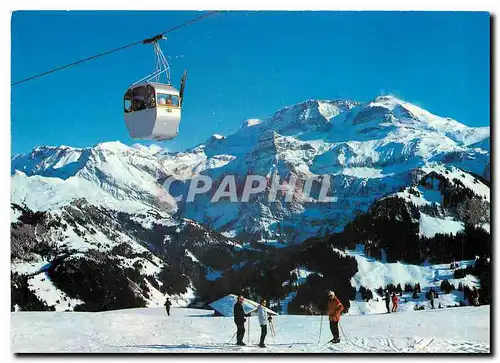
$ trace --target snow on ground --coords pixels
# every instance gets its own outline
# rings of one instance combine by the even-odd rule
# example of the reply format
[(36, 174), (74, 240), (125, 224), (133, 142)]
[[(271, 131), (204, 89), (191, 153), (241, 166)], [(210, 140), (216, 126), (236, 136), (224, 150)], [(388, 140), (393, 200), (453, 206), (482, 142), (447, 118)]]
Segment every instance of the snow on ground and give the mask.
[[(64, 167), (70, 164), (78, 162), (82, 154), (83, 153), (79, 150), (72, 150), (67, 153), (60, 153), (62, 154), (58, 160), (59, 155), (56, 157), (53, 156), (46, 161), (50, 163), (52, 162), (56, 162), (55, 163), (52, 168), (55, 169), (59, 169)], [(55, 160), (50, 160), (53, 159)]]
[[(152, 276), (159, 274), (161, 270), (162, 263), (156, 264), (142, 257), (138, 257), (130, 258), (117, 255), (115, 258), (121, 262), (120, 265), (124, 268), (132, 268), (138, 270), (142, 274)], [(134, 265), (140, 262), (141, 268), (139, 269)]]
[(319, 101), (317, 101), (319, 113), (324, 116), (328, 121), (342, 112), (338, 105), (333, 104), (329, 102)]
[[(357, 249), (348, 251), (348, 254), (355, 257), (358, 264), (358, 272), (351, 278), (351, 285), (359, 289), (360, 285), (371, 289), (375, 289), (381, 286), (384, 287), (388, 284), (392, 284), (397, 285), (399, 282), (402, 286), (406, 283), (416, 284), (416, 281), (420, 283), (422, 289), (438, 286), (442, 280), (447, 279), (451, 282), (453, 278), (453, 269), (450, 269), (450, 264), (424, 265), (414, 265), (400, 262), (394, 263), (385, 263), (366, 256), (364, 254), (362, 245), (358, 245)], [(454, 279), (455, 284), (459, 282), (469, 284), (470, 287), (475, 286), (479, 287), (476, 280), (466, 280), (467, 276), (465, 279)], [(474, 261), (468, 260), (456, 262), (460, 268), (464, 268), (468, 265), (473, 265)]]
[(421, 212), (419, 222), (419, 234), (421, 237), (424, 236), (430, 238), (434, 237), (437, 233), (443, 234), (447, 233), (450, 234), (450, 233), (454, 235), (463, 230), (464, 230), (464, 223), (457, 221), (450, 217), (447, 217), (444, 219), (432, 217), (428, 215)]
[(38, 256), (39, 260), (32, 262), (28, 262), (19, 260), (15, 260), (15, 259), (11, 261), (11, 272), (21, 274), (19, 275), (33, 274), (38, 272), (45, 266), (49, 263), (49, 260), (44, 259)]
[(146, 284), (148, 287), (149, 291), (149, 295), (150, 297), (147, 302), (147, 306), (150, 307), (164, 306), (164, 304), (166, 300), (166, 296), (158, 290), (146, 279), (145, 280)]
[(295, 273), (297, 276), (297, 284), (301, 285), (304, 283), (308, 276), (315, 273), (314, 271), (310, 271), (310, 270), (304, 267), (298, 267), (291, 271), (290, 270), (290, 274)]
[(161, 146), (156, 144), (152, 144), (147, 146), (139, 143), (136, 143), (132, 145), (132, 148), (134, 148), (148, 154), (152, 154), (153, 155), (158, 153), (164, 151), (164, 150)]
[(181, 294), (171, 295), (169, 297), (172, 303), (173, 308), (174, 307), (185, 307), (189, 305), (196, 297), (195, 289), (194, 288), (191, 281), (190, 281), (189, 285), (186, 290), (188, 290), (186, 292)]
[(263, 121), (262, 120), (255, 118), (250, 118), (252, 119), (247, 119), (242, 125), (241, 127), (243, 128), (247, 127), (251, 127), (259, 124)]
[(359, 178), (383, 178), (387, 176), (382, 173), (382, 169), (371, 168), (367, 167), (353, 167), (347, 168), (347, 167), (342, 170), (343, 174), (356, 177)]
[[(131, 309), (96, 313), (80, 312), (11, 312), (11, 351), (17, 353), (90, 352), (153, 353), (357, 353), (490, 353), (490, 306), (438, 309), (438, 310), (357, 316), (344, 316), (341, 320), (341, 344), (325, 344), (331, 337), (328, 327), (328, 320), (319, 316), (277, 316), (273, 320), (276, 336), (269, 332), (266, 340), (267, 348), (257, 347), (260, 332), (256, 315), (247, 319), (245, 343), (250, 342), (246, 347), (235, 346), (233, 337), (236, 331), (232, 317), (212, 317), (213, 311), (177, 308), (171, 309), (171, 316), (166, 316), (164, 308)], [(322, 325), (320, 342), (318, 342), (321, 321)]]
[(455, 179), (459, 180), (464, 186), (472, 190), (476, 195), (480, 196), (486, 200), (486, 201), (490, 202), (490, 194), (491, 192), (489, 187), (477, 179), (472, 175), (452, 166), (448, 166), (435, 163), (428, 163), (422, 170), (429, 173), (435, 171), (439, 173), (444, 176), (451, 182)]
[(194, 254), (190, 251), (186, 249), (185, 251), (185, 255), (189, 257), (190, 257), (193, 262), (198, 262), (198, 263), (200, 262)]
[(247, 242), (240, 245), (236, 244), (234, 244), (234, 248), (237, 250), (241, 250), (243, 249), (253, 251), (258, 251), (256, 252), (262, 251), (251, 246), (251, 244)]
[(413, 283), (420, 282), (423, 289), (427, 282), (433, 280), (434, 274), (431, 268), (422, 266), (399, 263), (384, 263), (353, 252), (353, 254), (358, 264), (358, 271), (351, 279), (351, 284), (358, 290), (361, 285), (367, 288), (375, 289), (381, 286), (384, 287), (388, 284), (396, 284), (401, 283), (404, 287), (404, 283)]
[[(91, 204), (125, 212), (133, 214), (134, 213), (147, 212), (151, 207), (147, 205), (141, 200), (123, 192), (117, 190), (115, 194), (111, 194), (102, 189), (97, 182), (93, 182), (79, 177), (71, 177), (65, 180), (59, 178), (39, 176), (40, 175), (26, 176), (23, 172), (16, 172), (11, 179), (12, 190), (11, 193), (11, 201), (18, 204), (24, 204), (34, 211), (39, 211), (54, 210), (66, 205), (73, 200), (81, 198), (85, 198)], [(155, 185), (150, 181), (146, 186), (155, 191), (158, 198), (173, 208), (176, 207), (172, 198), (162, 187)]]
[(22, 214), (20, 211), (16, 209), (10, 208), (10, 223), (15, 223)]
[(133, 216), (130, 217), (130, 220), (137, 223), (146, 229), (152, 229), (154, 225), (156, 222), (156, 218), (152, 216), (141, 217), (133, 215)]
[(278, 241), (280, 240), (270, 239), (265, 239), (267, 240), (262, 240), (258, 242), (261, 243), (267, 246), (277, 248), (284, 248), (289, 246), (289, 244)]
[(429, 189), (421, 186), (417, 187), (412, 187), (412, 189), (416, 189), (419, 193), (418, 196), (411, 193), (410, 192), (409, 188), (405, 188), (403, 191), (392, 194), (398, 197), (402, 198), (418, 206), (432, 205), (432, 203), (436, 203), (438, 205), (442, 204), (443, 197), (441, 193), (438, 189), (437, 184), (434, 188)]
[(71, 298), (66, 294), (55, 286), (46, 273), (42, 272), (33, 276), (28, 279), (28, 288), (33, 291), (42, 300), (46, 302), (50, 306), (54, 306), (57, 311), (73, 310), (75, 306), (83, 303), (83, 301), (76, 299)]
[[(394, 263), (385, 263), (366, 256), (364, 254), (362, 245), (358, 245), (357, 250), (347, 252), (356, 258), (358, 265), (358, 271), (351, 279), (351, 283), (358, 291), (360, 286), (371, 289), (374, 297), (367, 302), (360, 299), (350, 302), (351, 306), (348, 315), (358, 315), (382, 313), (386, 312), (385, 301), (374, 291), (380, 287), (384, 288), (389, 284), (401, 284), (402, 289), (407, 282), (413, 286), (418, 282), (423, 290), (416, 299), (412, 299), (412, 293), (403, 293), (399, 298), (399, 311), (414, 311), (415, 307), (432, 308), (431, 302), (425, 298), (425, 292), (432, 287), (437, 291), (439, 296), (435, 300), (435, 306), (451, 307), (457, 306), (462, 302), (469, 305), (461, 291), (453, 291), (449, 294), (444, 294), (440, 289), (441, 282), (446, 279), (457, 288), (459, 284), (480, 288), (480, 281), (472, 275), (467, 275), (463, 278), (453, 279), (454, 269), (450, 269), (450, 264), (425, 265), (415, 265), (398, 262)], [(457, 261), (459, 268), (464, 268), (468, 265), (473, 265), (474, 261)]]

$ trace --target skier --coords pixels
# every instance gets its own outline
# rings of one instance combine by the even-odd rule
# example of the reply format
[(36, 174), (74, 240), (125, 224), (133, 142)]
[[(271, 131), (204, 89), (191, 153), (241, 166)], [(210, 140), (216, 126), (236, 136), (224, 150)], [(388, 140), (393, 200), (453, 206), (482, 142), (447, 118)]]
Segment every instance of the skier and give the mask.
[(338, 325), (340, 320), (340, 315), (344, 308), (344, 307), (337, 297), (333, 291), (329, 291), (328, 294), (329, 301), (328, 306), (328, 313), (330, 324), (330, 328), (333, 338), (330, 342), (334, 343), (338, 343), (340, 342)]
[(309, 303), (307, 307), (307, 314), (309, 315), (313, 315), (313, 310), (312, 303)]
[(237, 327), (237, 345), (245, 346), (246, 345), (243, 341), (244, 336), (245, 332), (244, 324), (246, 321), (245, 317), (249, 317), (251, 313), (247, 314), (244, 313), (243, 305), (242, 305), (244, 300), (243, 296), (239, 295), (233, 309), (234, 317), (234, 321)]
[(395, 293), (393, 291), (392, 300), (393, 305), (392, 310), (392, 312), (396, 312), (397, 311), (398, 303), (399, 299)]
[(432, 287), (429, 294), (430, 298), (431, 304), (432, 309), (436, 308), (434, 306), (434, 301), (435, 295), (433, 290)]
[(385, 297), (385, 301), (387, 312), (388, 313), (392, 312), (390, 310), (390, 304), (391, 298), (388, 290), (386, 290)]
[(476, 287), (474, 285), (472, 294), (473, 304), (475, 306), (479, 306), (479, 293)]
[(264, 348), (266, 347), (264, 341), (267, 334), (267, 327), (268, 321), (271, 322), (272, 318), (271, 316), (268, 316), (267, 312), (265, 309), (267, 303), (265, 299), (262, 299), (260, 304), (258, 307), (258, 315), (259, 323), (261, 327), (261, 334), (259, 347)]
[(169, 299), (170, 298), (167, 298), (165, 304), (163, 305), (167, 308), (166, 309), (168, 316), (170, 316), (170, 309), (171, 303)]

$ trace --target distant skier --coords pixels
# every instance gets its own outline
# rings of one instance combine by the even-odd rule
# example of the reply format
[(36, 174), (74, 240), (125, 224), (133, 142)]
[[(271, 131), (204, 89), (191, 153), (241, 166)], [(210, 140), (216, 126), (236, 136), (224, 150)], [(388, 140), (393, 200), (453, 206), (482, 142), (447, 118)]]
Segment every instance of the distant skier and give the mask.
[(243, 296), (239, 295), (233, 309), (234, 321), (237, 327), (237, 345), (245, 346), (246, 345), (243, 341), (244, 336), (245, 332), (244, 324), (246, 321), (245, 317), (249, 317), (251, 315), (244, 313), (243, 305), (242, 305), (244, 300)]
[(164, 305), (166, 309), (168, 316), (170, 316), (170, 306), (172, 305), (169, 299), (170, 298), (167, 298), (165, 303)]
[(309, 303), (306, 308), (306, 311), (308, 315), (313, 315), (313, 310), (312, 303)]
[(267, 303), (266, 300), (262, 299), (260, 304), (258, 307), (258, 315), (259, 323), (261, 327), (261, 334), (259, 347), (266, 348), (265, 343), (264, 341), (267, 334), (267, 327), (268, 321), (271, 322), (272, 318), (272, 317), (268, 315), (267, 311), (265, 309)]
[(390, 294), (388, 290), (386, 290), (385, 297), (385, 303), (387, 311), (387, 313), (388, 313), (392, 312), (390, 310), (390, 303), (391, 299)]
[(329, 291), (328, 294), (329, 301), (328, 306), (328, 313), (330, 324), (330, 328), (333, 338), (330, 342), (334, 343), (338, 343), (340, 342), (338, 325), (340, 320), (340, 315), (344, 308), (344, 307), (337, 297), (333, 291)]
[(433, 309), (435, 308), (434, 303), (434, 301), (435, 295), (433, 290), (432, 287), (429, 293), (429, 295), (431, 303), (431, 308)]
[(475, 306), (479, 306), (479, 293), (476, 287), (474, 285), (473, 289), (472, 294), (473, 305)]
[(392, 310), (392, 312), (397, 312), (398, 303), (399, 299), (395, 293), (393, 291), (392, 300), (393, 305)]

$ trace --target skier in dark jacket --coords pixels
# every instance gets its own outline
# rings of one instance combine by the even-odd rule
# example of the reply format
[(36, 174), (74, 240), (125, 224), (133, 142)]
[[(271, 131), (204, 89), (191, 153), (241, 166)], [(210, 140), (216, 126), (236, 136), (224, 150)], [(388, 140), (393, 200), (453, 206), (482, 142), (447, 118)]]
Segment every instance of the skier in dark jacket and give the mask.
[(243, 341), (244, 336), (245, 332), (244, 324), (246, 321), (245, 317), (249, 317), (251, 315), (249, 314), (245, 314), (244, 312), (243, 305), (242, 305), (244, 300), (243, 296), (239, 295), (237, 301), (234, 306), (234, 321), (237, 327), (237, 345), (242, 345), (242, 346), (246, 345)]
[(435, 308), (434, 303), (435, 295), (433, 290), (432, 287), (429, 293), (429, 297), (431, 304), (431, 308), (433, 309)]
[(472, 294), (473, 305), (476, 306), (480, 306), (479, 301), (479, 293), (476, 287), (474, 285), (473, 289)]
[(170, 306), (172, 305), (169, 299), (170, 298), (167, 298), (165, 303), (164, 305), (166, 309), (168, 316), (170, 316)]
[(385, 297), (385, 303), (387, 311), (387, 313), (388, 313), (392, 312), (390, 310), (390, 305), (391, 297), (388, 290), (386, 290)]

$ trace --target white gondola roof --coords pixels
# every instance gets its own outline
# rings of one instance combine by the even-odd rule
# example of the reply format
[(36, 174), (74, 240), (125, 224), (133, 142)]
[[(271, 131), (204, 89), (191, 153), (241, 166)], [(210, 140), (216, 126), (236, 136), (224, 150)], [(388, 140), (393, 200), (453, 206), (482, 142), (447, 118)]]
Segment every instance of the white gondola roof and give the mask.
[[(217, 311), (224, 316), (233, 316), (234, 306), (237, 301), (237, 296), (233, 294), (230, 294), (226, 296), (209, 304), (210, 307)], [(245, 298), (243, 305), (243, 309), (246, 314), (256, 311), (259, 305), (258, 303), (252, 300)], [(277, 313), (267, 308), (263, 308), (270, 314), (273, 315), (277, 315)]]
[(150, 85), (154, 87), (157, 93), (164, 93), (168, 94), (179, 95), (179, 90), (177, 90), (174, 86), (163, 83), (151, 82), (147, 82), (145, 81), (130, 86), (129, 89), (134, 88), (136, 87)]

